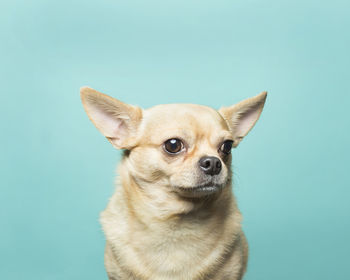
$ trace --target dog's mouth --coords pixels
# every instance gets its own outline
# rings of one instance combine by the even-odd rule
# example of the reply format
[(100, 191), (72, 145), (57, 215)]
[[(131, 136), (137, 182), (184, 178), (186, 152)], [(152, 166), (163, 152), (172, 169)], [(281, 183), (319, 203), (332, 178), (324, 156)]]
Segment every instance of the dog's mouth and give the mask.
[(193, 197), (210, 195), (219, 192), (224, 186), (224, 184), (203, 184), (205, 185), (201, 185), (192, 187), (176, 187), (176, 188), (181, 195), (189, 197)]

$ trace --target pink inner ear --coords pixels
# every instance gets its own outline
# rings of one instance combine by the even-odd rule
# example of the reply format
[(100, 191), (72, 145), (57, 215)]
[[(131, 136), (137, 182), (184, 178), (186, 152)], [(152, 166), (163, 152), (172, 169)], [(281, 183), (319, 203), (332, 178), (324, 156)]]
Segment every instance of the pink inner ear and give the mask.
[(236, 129), (235, 134), (240, 137), (244, 137), (254, 125), (258, 118), (260, 113), (258, 109), (256, 108), (252, 108), (244, 112), (239, 115), (236, 121)]
[(118, 144), (122, 144), (120, 142), (124, 140), (127, 136), (127, 127), (125, 123), (122, 119), (117, 119), (116, 122), (116, 127), (114, 129), (114, 133), (112, 133), (116, 136), (114, 137), (115, 139)]
[(127, 128), (125, 124), (124, 118), (122, 116), (119, 118), (111, 113), (107, 112), (98, 106), (94, 106), (93, 110), (91, 110), (90, 115), (93, 121), (102, 133), (108, 138), (121, 139), (125, 138), (127, 133)]

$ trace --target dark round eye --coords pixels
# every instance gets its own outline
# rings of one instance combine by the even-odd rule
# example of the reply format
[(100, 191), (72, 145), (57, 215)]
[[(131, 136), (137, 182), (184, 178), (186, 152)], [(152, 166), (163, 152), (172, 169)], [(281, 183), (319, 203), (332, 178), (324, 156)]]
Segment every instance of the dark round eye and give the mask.
[(183, 144), (181, 140), (175, 138), (167, 140), (164, 144), (164, 147), (165, 151), (171, 154), (176, 154), (180, 152), (183, 148)]
[(227, 155), (231, 153), (232, 146), (233, 142), (232, 140), (226, 140), (222, 145), (220, 148), (220, 151), (225, 154)]

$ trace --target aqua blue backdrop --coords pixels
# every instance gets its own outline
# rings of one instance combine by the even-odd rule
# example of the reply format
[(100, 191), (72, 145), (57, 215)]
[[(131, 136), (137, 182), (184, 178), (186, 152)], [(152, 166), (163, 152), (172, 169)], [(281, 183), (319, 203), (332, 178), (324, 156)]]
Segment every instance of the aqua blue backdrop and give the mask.
[(114, 171), (120, 156), (87, 119), (79, 98), (79, 86), (88, 85), (127, 102), (148, 108), (159, 103), (198, 103), (219, 108), (267, 90), (269, 94), (265, 109), (257, 125), (233, 154), (235, 189), (244, 218), (244, 228), (250, 243), (250, 261), (245, 280), (309, 280), (350, 279), (349, 237), (350, 233), (349, 129), (350, 1), (273, 0), (263, 1), (255, 0), (129, 1), (49, 1), (41, 0), (23, 1), (0, 1), (1, 154), (0, 159), (0, 279), (94, 279), (107, 279), (103, 265), (104, 237), (97, 219), (113, 191)]

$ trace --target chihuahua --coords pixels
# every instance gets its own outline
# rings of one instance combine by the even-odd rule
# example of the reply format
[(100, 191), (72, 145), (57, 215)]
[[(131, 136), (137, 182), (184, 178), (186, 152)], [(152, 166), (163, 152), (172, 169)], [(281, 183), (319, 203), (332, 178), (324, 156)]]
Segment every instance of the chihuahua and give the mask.
[(238, 280), (242, 278), (247, 266), (248, 252), (248, 245), (241, 227), (242, 216), (237, 206), (232, 190), (231, 149), (239, 144), (256, 123), (263, 109), (267, 93), (265, 92), (231, 106), (222, 108), (218, 111), (206, 106), (190, 104), (177, 104), (159, 105), (145, 110), (122, 102), (88, 87), (82, 87), (81, 92), (81, 99), (87, 115), (97, 128), (115, 148), (125, 150), (118, 171), (119, 175), (119, 183), (100, 219), (106, 239), (105, 256), (105, 265), (109, 280)]

